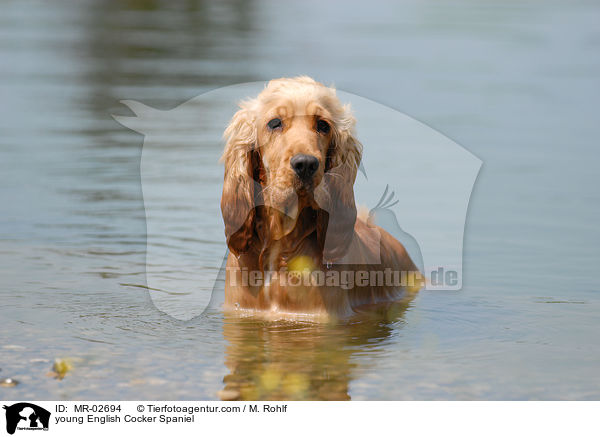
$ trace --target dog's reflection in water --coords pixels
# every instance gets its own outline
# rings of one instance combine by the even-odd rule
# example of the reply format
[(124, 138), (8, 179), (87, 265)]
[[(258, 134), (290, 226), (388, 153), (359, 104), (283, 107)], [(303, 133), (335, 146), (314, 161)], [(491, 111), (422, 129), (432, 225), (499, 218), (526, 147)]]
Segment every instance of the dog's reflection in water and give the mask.
[(265, 321), (250, 317), (243, 317), (226, 313), (224, 321), (224, 336), (227, 343), (225, 363), (230, 373), (224, 377), (224, 388), (218, 393), (221, 400), (350, 400), (349, 385), (355, 372), (367, 370), (377, 371), (375, 361), (370, 369), (359, 369), (353, 355), (371, 353), (376, 356), (381, 349), (381, 343), (390, 337), (403, 324), (403, 316), (412, 299), (407, 297), (404, 301), (363, 309), (357, 317), (345, 322), (324, 324), (300, 322)]

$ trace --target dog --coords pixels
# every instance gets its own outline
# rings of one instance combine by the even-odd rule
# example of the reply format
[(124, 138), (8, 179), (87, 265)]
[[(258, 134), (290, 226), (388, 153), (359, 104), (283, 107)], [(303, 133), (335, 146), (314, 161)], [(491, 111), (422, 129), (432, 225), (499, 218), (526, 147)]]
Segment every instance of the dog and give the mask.
[(362, 146), (355, 134), (356, 121), (349, 105), (341, 104), (334, 89), (305, 76), (271, 80), (256, 98), (241, 102), (224, 133), (225, 147), (222, 159), (225, 169), (221, 208), (229, 253), (226, 266), (225, 310), (250, 312), (277, 318), (347, 318), (357, 313), (364, 306), (399, 300), (422, 287), (422, 276), (401, 243), (366, 217), (358, 217), (353, 188), (362, 155)]

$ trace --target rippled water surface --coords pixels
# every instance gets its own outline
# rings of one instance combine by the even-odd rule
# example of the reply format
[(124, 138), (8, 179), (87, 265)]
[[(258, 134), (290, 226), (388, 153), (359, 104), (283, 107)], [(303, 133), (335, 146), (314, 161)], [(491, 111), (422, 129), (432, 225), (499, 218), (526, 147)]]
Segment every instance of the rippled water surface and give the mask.
[[(600, 199), (597, 106), (600, 95), (600, 7), (593, 2), (408, 2), (349, 6), (334, 2), (232, 2), (86, 1), (58, 2), (8, 1), (1, 4), (0, 27), (0, 376), (20, 380), (18, 387), (0, 387), (0, 399), (213, 399), (233, 397), (252, 399), (599, 399), (600, 307), (598, 284)], [(146, 224), (140, 177), (142, 136), (119, 125), (110, 114), (131, 115), (119, 100), (134, 99), (168, 110), (199, 94), (228, 85), (302, 73), (408, 114), (466, 147), (484, 162), (472, 197), (466, 226), (464, 288), (456, 292), (423, 292), (410, 302), (379, 309), (354, 322), (338, 325), (262, 322), (225, 316), (216, 303), (202, 316), (183, 323), (155, 309), (146, 286)], [(222, 259), (225, 247), (196, 238), (192, 224), (182, 224), (178, 232), (155, 243), (193, 257), (199, 244), (212, 259)], [(207, 178), (220, 178), (222, 170), (216, 162), (222, 144), (206, 144), (205, 160), (192, 163)], [(71, 359), (74, 368), (62, 381), (46, 376), (57, 356)], [(186, 215), (175, 198), (166, 196), (163, 207), (168, 221)], [(160, 266), (167, 280), (191, 275), (168, 262)], [(189, 169), (183, 151), (174, 143), (172, 157), (181, 166), (181, 178)], [(208, 217), (205, 226), (222, 230), (220, 216)]]

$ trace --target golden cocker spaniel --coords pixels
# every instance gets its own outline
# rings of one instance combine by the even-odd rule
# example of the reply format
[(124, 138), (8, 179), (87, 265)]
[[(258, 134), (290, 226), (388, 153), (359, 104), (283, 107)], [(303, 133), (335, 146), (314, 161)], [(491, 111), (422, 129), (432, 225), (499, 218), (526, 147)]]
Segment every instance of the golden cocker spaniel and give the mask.
[(398, 300), (421, 287), (421, 276), (401, 243), (370, 220), (357, 216), (353, 187), (362, 154), (362, 146), (355, 136), (355, 120), (348, 105), (341, 105), (333, 88), (325, 86), (307, 77), (273, 79), (255, 99), (243, 101), (224, 133), (226, 144), (223, 156), (225, 171), (221, 207), (229, 250), (225, 290), (225, 309), (242, 310), (280, 318), (343, 318), (351, 316), (362, 306)]

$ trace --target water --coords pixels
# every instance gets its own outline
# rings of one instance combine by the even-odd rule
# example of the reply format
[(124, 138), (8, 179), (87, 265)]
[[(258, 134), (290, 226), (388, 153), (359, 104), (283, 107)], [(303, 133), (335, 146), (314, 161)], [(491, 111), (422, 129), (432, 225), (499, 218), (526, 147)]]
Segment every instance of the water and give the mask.
[[(213, 4), (191, 1), (179, 6), (163, 2), (61, 2), (48, 9), (41, 1), (4, 2), (0, 19), (0, 294), (0, 376), (20, 380), (18, 387), (0, 387), (0, 397), (7, 399), (217, 399), (219, 390), (236, 390), (246, 399), (598, 399), (600, 394), (598, 328), (600, 320), (597, 272), (600, 247), (597, 139), (600, 133), (595, 106), (600, 96), (599, 6), (591, 2), (461, 2), (450, 5), (416, 2), (349, 7), (334, 3), (283, 3), (255, 2)], [(155, 309), (145, 286), (146, 227), (140, 180), (141, 136), (118, 125), (109, 114), (131, 114), (118, 101), (131, 98), (166, 110), (204, 92), (232, 84), (303, 73), (411, 115), (464, 146), (484, 161), (472, 198), (466, 227), (464, 286), (459, 292), (423, 292), (415, 299), (346, 325), (285, 324), (226, 318), (216, 307), (200, 318), (183, 323)], [(75, 367), (61, 382), (46, 375), (56, 357), (70, 357)], [(161, 242), (189, 254), (199, 242), (192, 236)], [(185, 272), (174, 270), (169, 275), (185, 277)]]

